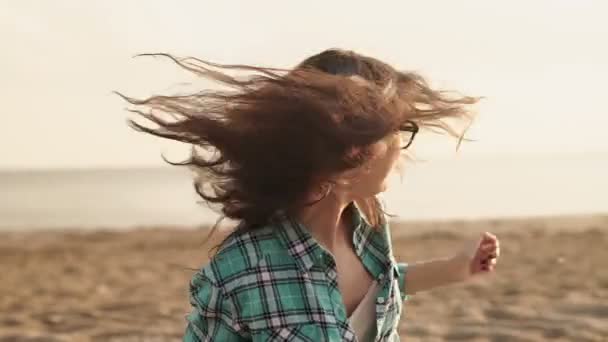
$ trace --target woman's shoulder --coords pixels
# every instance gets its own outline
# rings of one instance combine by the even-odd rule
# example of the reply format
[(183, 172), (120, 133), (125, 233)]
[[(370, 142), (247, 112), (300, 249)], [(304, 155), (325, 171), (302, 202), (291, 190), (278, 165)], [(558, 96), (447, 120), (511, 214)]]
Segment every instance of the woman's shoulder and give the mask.
[(269, 225), (263, 227), (250, 230), (236, 231), (228, 236), (220, 245), (217, 252), (200, 271), (205, 277), (211, 279), (219, 287), (229, 292), (241, 286), (249, 280), (255, 279), (255, 275), (259, 270), (261, 263), (266, 263), (270, 256), (274, 259), (278, 256), (283, 259), (289, 255), (276, 236), (275, 229)]

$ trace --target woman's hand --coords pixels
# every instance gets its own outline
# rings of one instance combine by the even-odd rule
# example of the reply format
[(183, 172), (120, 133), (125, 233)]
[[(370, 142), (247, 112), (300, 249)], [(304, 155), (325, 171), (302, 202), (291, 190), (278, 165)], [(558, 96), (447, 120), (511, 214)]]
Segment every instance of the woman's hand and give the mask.
[(490, 233), (487, 232), (482, 234), (480, 238), (473, 239), (473, 240), (466, 244), (465, 248), (454, 258), (459, 261), (459, 262), (467, 278), (474, 275), (488, 273), (494, 271), (500, 252), (499, 241), (497, 237)]
[(469, 280), (473, 275), (488, 273), (494, 270), (500, 252), (498, 239), (493, 235), (489, 233), (485, 233), (469, 242), (468, 242), (462, 250), (454, 256), (447, 258), (414, 263), (409, 265), (405, 280), (406, 293), (411, 294), (432, 289), (433, 288)]

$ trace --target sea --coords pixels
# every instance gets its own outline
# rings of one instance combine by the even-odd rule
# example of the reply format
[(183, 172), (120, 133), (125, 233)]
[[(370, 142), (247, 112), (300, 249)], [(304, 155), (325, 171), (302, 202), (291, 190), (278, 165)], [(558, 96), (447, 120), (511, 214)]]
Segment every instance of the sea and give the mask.
[[(389, 212), (396, 215), (398, 220), (468, 220), (492, 218), (565, 215), (608, 214), (608, 153), (569, 156), (546, 156), (466, 158), (435, 161), (420, 161), (407, 163), (400, 175), (391, 178), (388, 191), (383, 195)], [(194, 191), (190, 172), (182, 167), (168, 167), (117, 169), (21, 170), (0, 171), (0, 230), (65, 229), (125, 229), (137, 227), (194, 227), (214, 223), (218, 215), (201, 203)]]

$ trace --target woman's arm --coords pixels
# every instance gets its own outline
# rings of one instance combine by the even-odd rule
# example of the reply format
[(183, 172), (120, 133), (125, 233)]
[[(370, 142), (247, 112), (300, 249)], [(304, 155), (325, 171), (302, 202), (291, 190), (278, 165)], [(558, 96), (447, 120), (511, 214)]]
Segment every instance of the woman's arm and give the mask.
[(406, 294), (414, 294), (414, 293), (467, 280), (473, 276), (479, 274), (487, 273), (493, 271), (500, 251), (498, 239), (493, 235), (489, 233), (484, 233), (481, 237), (468, 243), (462, 251), (451, 257), (409, 264), (405, 276), (405, 288)]

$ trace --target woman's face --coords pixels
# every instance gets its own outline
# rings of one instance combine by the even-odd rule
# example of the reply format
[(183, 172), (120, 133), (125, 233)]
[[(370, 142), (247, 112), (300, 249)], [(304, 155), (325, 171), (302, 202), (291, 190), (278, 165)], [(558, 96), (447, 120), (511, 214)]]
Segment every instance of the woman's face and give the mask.
[(366, 198), (373, 196), (385, 191), (387, 187), (387, 179), (390, 173), (393, 169), (401, 153), (401, 146), (402, 142), (399, 134), (393, 134), (372, 145), (372, 158), (359, 168), (342, 173), (338, 179), (342, 178), (348, 181), (342, 182), (338, 181), (334, 191), (342, 193), (351, 199)]

